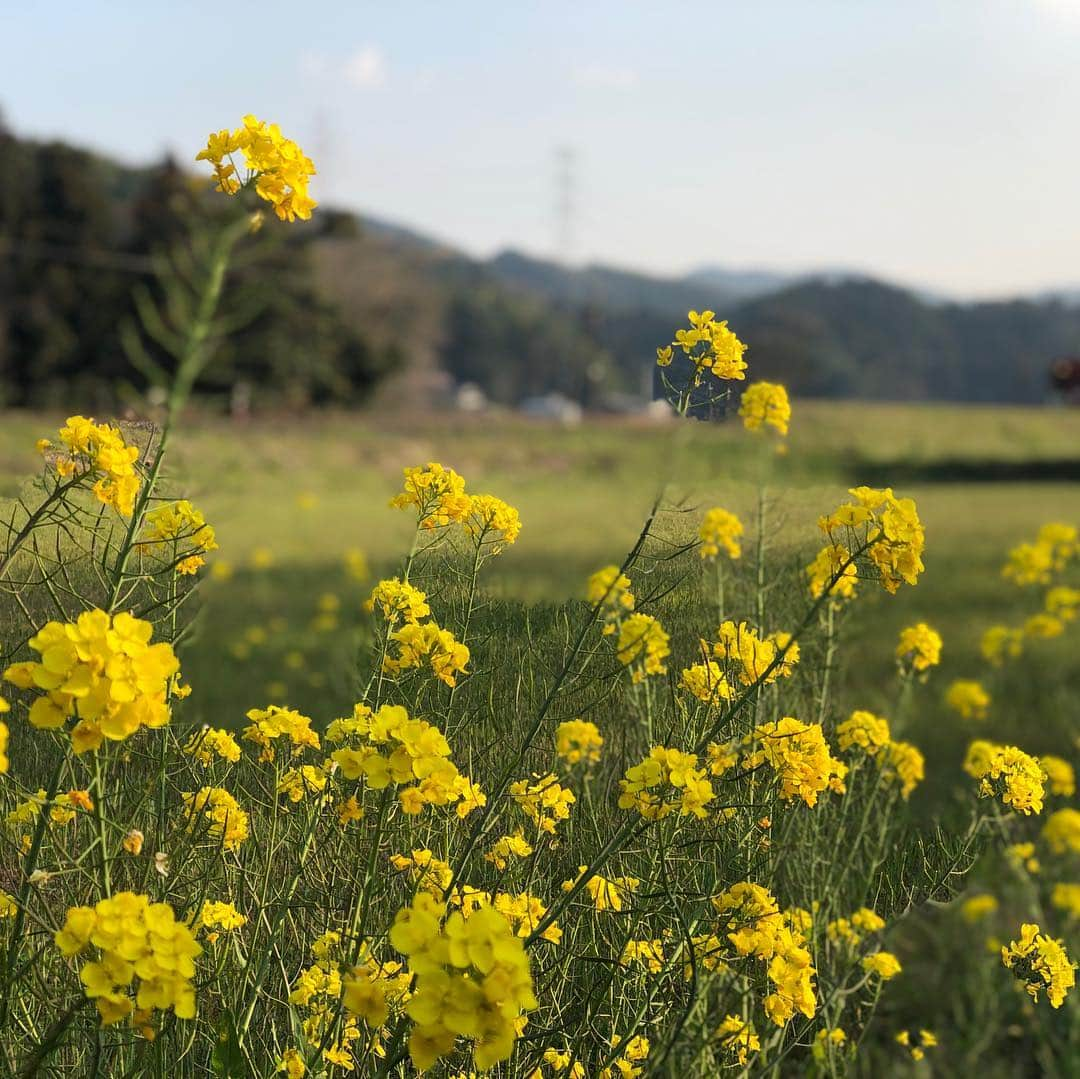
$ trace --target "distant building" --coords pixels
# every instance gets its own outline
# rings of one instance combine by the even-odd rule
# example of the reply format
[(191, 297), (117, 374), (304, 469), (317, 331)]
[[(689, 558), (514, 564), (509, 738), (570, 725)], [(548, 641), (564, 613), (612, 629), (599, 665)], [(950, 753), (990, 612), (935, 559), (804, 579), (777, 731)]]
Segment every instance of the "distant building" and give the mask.
[(488, 401), (487, 396), (479, 385), (473, 382), (465, 382), (458, 385), (455, 394), (455, 404), (458, 411), (472, 413), (484, 412), (488, 407)]
[(545, 395), (526, 398), (520, 403), (520, 410), (524, 415), (536, 418), (554, 420), (566, 426), (575, 426), (581, 422), (583, 414), (581, 406), (575, 401), (559, 393), (550, 393)]

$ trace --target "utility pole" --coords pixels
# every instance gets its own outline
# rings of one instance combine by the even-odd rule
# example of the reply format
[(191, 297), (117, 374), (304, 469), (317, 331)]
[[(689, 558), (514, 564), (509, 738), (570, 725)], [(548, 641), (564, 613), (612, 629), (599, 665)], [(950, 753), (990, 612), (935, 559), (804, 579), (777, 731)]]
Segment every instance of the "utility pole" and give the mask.
[(577, 150), (571, 146), (565, 145), (555, 149), (555, 220), (554, 253), (555, 260), (568, 267), (574, 258), (577, 205)]

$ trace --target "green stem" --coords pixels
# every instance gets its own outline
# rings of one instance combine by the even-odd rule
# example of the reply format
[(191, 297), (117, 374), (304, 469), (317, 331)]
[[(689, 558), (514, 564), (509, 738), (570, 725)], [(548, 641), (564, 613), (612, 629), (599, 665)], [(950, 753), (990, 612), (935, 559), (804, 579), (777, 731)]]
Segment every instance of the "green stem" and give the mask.
[(31, 878), (36, 869), (50, 812), (54, 803), (66, 760), (62, 756), (50, 778), (45, 800), (38, 817), (30, 849), (23, 867), (23, 878), (17, 897), (17, 908), (10, 938), (10, 947), (5, 957), (3, 990), (0, 999), (0, 1029), (5, 1028), (9, 1017), (12, 985), (12, 971), (16, 964), (24, 939), (25, 915), (31, 887)]
[(94, 780), (93, 813), (100, 860), (99, 866), (103, 898), (110, 898), (112, 893), (106, 827), (103, 810), (105, 793), (102, 764), (102, 758), (106, 755), (107, 749), (103, 746), (93, 753), (94, 762), (93, 766)]

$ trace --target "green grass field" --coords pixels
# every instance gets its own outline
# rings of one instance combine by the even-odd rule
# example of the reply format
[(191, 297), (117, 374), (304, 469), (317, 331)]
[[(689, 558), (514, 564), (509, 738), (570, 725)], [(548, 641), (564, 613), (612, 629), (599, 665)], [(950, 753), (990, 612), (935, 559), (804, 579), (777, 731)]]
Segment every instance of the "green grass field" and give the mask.
[[(754, 533), (764, 490), (768, 629), (790, 627), (807, 601), (802, 569), (821, 544), (816, 519), (844, 500), (845, 487), (898, 474), (897, 492), (915, 498), (927, 533), (926, 569), (917, 586), (890, 596), (868, 585), (840, 623), (842, 665), (829, 704), (834, 720), (859, 707), (890, 716), (895, 734), (916, 743), (927, 757), (927, 777), (911, 801), (918, 812), (950, 820), (971, 791), (960, 765), (966, 745), (975, 735), (1016, 742), (1031, 752), (1074, 757), (1077, 686), (1075, 632), (1030, 647), (1022, 660), (1001, 672), (990, 672), (977, 653), (980, 634), (992, 622), (1016, 624), (1039, 608), (1042, 592), (1024, 593), (1000, 576), (1006, 552), (1049, 520), (1080, 521), (1080, 466), (1063, 467), (1080, 456), (1080, 411), (797, 403), (789, 452), (778, 458), (733, 425), (653, 425), (611, 420), (568, 429), (510, 419), (326, 414), (237, 424), (194, 417), (177, 434), (167, 477), (167, 494), (192, 498), (216, 528), (220, 548), (201, 586), (201, 613), (179, 653), (194, 695), (183, 704), (185, 721), (239, 727), (248, 708), (285, 703), (312, 717), (317, 727), (352, 710), (358, 668), (370, 668), (371, 621), (361, 608), (374, 580), (395, 573), (411, 540), (414, 517), (389, 508), (404, 466), (438, 460), (464, 474), (472, 492), (491, 491), (520, 509), (522, 537), (484, 569), (485, 606), (472, 625), (473, 679), (465, 680), (449, 736), (484, 760), (520, 731), (521, 717), (490, 710), (518, 700), (524, 716), (535, 703), (575, 619), (563, 617), (580, 600), (586, 575), (605, 564), (622, 561), (658, 494), (663, 506), (654, 545), (633, 581), (640, 596), (670, 584), (673, 592), (658, 609), (673, 635), (672, 672), (691, 661), (697, 637), (715, 632), (714, 586), (694, 553), (668, 566), (654, 556), (694, 537), (702, 511), (718, 504), (738, 512), (748, 526), (742, 563), (727, 595), (727, 616), (753, 620)], [(952, 915), (933, 910), (896, 933), (913, 974), (886, 999), (884, 1032), (931, 1019), (947, 1043), (934, 1063), (935, 1074), (962, 1076), (978, 1065), (987, 1076), (1028, 1074), (1023, 1048), (998, 1065), (988, 1057), (981, 1030), (999, 1014), (990, 1003), (978, 1017), (924, 980), (941, 978), (938, 953), (919, 954), (925, 940), (948, 940)], [(10, 413), (0, 420), (0, 497), (14, 495), (39, 464), (32, 444), (56, 429), (62, 417)], [(945, 637), (943, 664), (898, 702), (894, 647), (901, 627), (926, 620)], [(983, 679), (995, 699), (986, 724), (962, 723), (942, 705), (944, 688), (958, 676)], [(929, 1074), (898, 1063), (890, 1033), (865, 1046), (858, 1074)], [(631, 718), (615, 695), (594, 715), (619, 743)], [(801, 708), (813, 700), (822, 658), (815, 644), (803, 654)], [(371, 571), (363, 580), (347, 570), (346, 553), (362, 550)], [(437, 711), (437, 690), (409, 700), (416, 712)], [(452, 585), (432, 600), (438, 610), (461, 607)], [(317, 617), (336, 607), (333, 625)]]
[[(374, 578), (394, 573), (411, 537), (410, 520), (387, 506), (405, 465), (437, 459), (466, 475), (472, 491), (491, 490), (520, 508), (522, 537), (486, 571), (484, 582), (491, 596), (510, 602), (562, 601), (579, 596), (588, 572), (622, 559), (658, 491), (687, 512), (672, 515), (672, 528), (689, 538), (703, 509), (718, 503), (737, 511), (753, 530), (759, 477), (767, 482), (772, 564), (795, 572), (818, 546), (817, 516), (839, 501), (845, 487), (897, 473), (911, 480), (895, 486), (916, 500), (927, 530), (926, 571), (917, 589), (863, 597), (849, 632), (847, 686), (851, 704), (889, 711), (896, 634), (905, 624), (924, 619), (945, 635), (945, 661), (909, 718), (912, 731), (955, 759), (971, 735), (940, 709), (940, 693), (952, 677), (979, 677), (978, 636), (991, 621), (1018, 621), (1038, 603), (1000, 579), (1004, 553), (1049, 519), (1080, 519), (1080, 480), (1039, 480), (1040, 469), (1080, 456), (1080, 413), (1069, 410), (811, 402), (797, 405), (788, 456), (764, 461), (735, 425), (650, 425), (627, 420), (600, 420), (569, 429), (511, 418), (346, 414), (267, 418), (244, 424), (197, 417), (182, 428), (171, 459), (170, 484), (203, 508), (219, 534), (217, 561), (233, 568), (232, 577), (204, 582), (203, 616), (185, 650), (183, 665), (198, 692), (189, 703), (197, 718), (237, 724), (248, 707), (284, 700), (325, 722), (352, 706), (355, 627), (363, 623), (361, 604), (370, 586), (347, 575), (342, 558), (350, 547), (364, 551)], [(1066, 641), (1050, 642), (1002, 683), (994, 721), (997, 736), (1021, 736), (1033, 751), (1058, 748), (1070, 721)], [(57, 426), (58, 416), (7, 414), (0, 425), (0, 493), (11, 494), (37, 464), (32, 443)], [(319, 597), (329, 593), (341, 600), (340, 632), (319, 634), (311, 629)], [(254, 627), (268, 639), (229, 652)], [(1013, 480), (978, 479), (997, 476), (1004, 464), (1016, 470)], [(1041, 715), (1032, 716), (1034, 686), (1040, 686)], [(960, 473), (957, 482), (942, 478), (942, 464)], [(269, 566), (252, 565), (269, 551)]]

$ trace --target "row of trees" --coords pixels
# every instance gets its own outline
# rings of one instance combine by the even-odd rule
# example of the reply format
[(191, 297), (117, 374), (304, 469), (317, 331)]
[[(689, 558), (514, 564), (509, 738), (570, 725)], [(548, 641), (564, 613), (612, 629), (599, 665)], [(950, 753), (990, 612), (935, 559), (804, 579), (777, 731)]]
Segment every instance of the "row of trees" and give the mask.
[[(170, 160), (148, 170), (129, 170), (62, 143), (35, 143), (0, 131), (0, 405), (43, 406), (68, 402), (75, 395), (88, 406), (105, 405), (145, 389), (146, 377), (131, 353), (133, 341), (161, 362), (166, 357), (144, 332), (136, 313), (136, 298), (162, 303), (168, 276), (183, 273), (200, 236), (213, 224), (212, 215), (236, 210), (206, 198), (205, 186)], [(340, 227), (339, 215), (328, 214), (310, 228), (285, 230), (271, 217), (226, 283), (231, 324), (200, 391), (225, 396), (238, 385), (254, 387), (257, 394), (300, 403), (335, 400), (347, 403), (362, 399), (393, 360), (386, 350), (372, 348), (359, 327), (349, 324), (334, 301), (316, 288), (312, 247), (322, 233)]]
[[(594, 407), (616, 391), (641, 392), (656, 353), (691, 307), (716, 309), (750, 345), (755, 371), (803, 396), (1039, 402), (1049, 393), (1049, 367), (1054, 358), (1080, 352), (1080, 306), (1053, 300), (971, 304), (939, 303), (872, 280), (805, 280), (747, 298), (696, 277), (677, 282), (598, 270), (576, 271), (519, 255), (478, 262), (416, 236), (321, 206), (310, 223), (284, 229), (271, 217), (226, 283), (230, 325), (197, 392), (224, 401), (232, 396), (293, 405), (361, 402), (387, 372), (440, 369), (459, 382), (477, 382), (493, 400), (508, 405), (554, 390)], [(146, 370), (131, 346), (137, 338), (155, 363), (169, 364), (153, 341), (134, 332), (139, 298), (162, 301), (162, 253), (173, 255), (167, 274), (183, 270), (194, 236), (213, 233), (214, 215), (236, 211), (227, 200), (208, 198), (206, 183), (171, 161), (138, 171), (64, 144), (17, 140), (0, 125), (0, 406), (45, 406), (77, 399), (100, 410), (146, 390)]]

